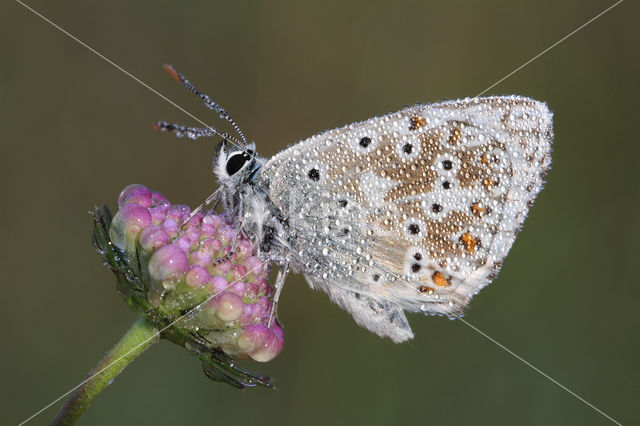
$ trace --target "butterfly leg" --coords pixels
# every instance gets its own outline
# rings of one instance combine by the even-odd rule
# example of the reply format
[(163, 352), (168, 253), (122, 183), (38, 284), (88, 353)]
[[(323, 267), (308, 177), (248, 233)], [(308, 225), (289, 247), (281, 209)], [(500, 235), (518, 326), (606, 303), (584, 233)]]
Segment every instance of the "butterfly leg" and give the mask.
[(231, 256), (235, 251), (238, 237), (242, 229), (244, 218), (244, 201), (241, 192), (240, 197), (240, 201), (238, 207), (238, 211), (237, 216), (240, 220), (236, 227), (236, 231), (233, 239), (230, 252), (228, 256)]
[(268, 323), (268, 327), (270, 328), (274, 317), (277, 315), (277, 307), (279, 298), (287, 275), (289, 271), (289, 263), (285, 263), (279, 270), (276, 278), (275, 287), (275, 293), (273, 298), (272, 307)]
[(211, 204), (215, 200), (213, 206), (214, 210), (220, 199), (220, 195), (221, 187), (219, 187), (216, 191), (208, 196), (204, 202), (199, 205), (193, 210), (189, 216), (180, 226), (181, 227), (187, 223), (201, 210)]

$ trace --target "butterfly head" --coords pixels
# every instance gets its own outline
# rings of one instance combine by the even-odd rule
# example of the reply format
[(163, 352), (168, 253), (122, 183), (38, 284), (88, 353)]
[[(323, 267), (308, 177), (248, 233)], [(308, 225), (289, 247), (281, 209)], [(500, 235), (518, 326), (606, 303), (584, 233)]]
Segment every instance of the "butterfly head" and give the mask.
[(255, 150), (255, 144), (251, 143), (244, 148), (230, 144), (224, 139), (219, 145), (215, 156), (213, 160), (213, 170), (221, 185), (234, 188), (252, 181), (256, 178), (263, 164), (263, 159), (257, 156)]

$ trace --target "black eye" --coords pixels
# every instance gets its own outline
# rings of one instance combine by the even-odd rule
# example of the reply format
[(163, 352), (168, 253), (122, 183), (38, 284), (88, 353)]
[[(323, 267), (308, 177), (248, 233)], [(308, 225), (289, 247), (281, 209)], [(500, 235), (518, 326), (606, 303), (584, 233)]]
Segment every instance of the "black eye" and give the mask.
[(238, 172), (244, 165), (250, 157), (247, 153), (242, 152), (240, 153), (234, 154), (228, 157), (226, 165), (226, 173), (230, 176)]

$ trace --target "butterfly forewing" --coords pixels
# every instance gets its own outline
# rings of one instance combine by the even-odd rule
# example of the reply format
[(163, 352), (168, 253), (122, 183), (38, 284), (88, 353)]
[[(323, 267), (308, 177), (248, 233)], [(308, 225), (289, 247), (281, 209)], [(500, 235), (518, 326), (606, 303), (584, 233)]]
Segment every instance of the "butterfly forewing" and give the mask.
[(533, 200), (540, 190), (549, 165), (552, 134), (552, 115), (543, 103), (520, 97), (489, 97), (413, 106), (398, 112), (322, 133), (299, 143), (275, 156), (264, 167), (260, 177), (268, 187), (271, 201), (286, 218), (289, 228), (289, 258), (294, 268), (305, 275), (312, 286), (326, 291), (332, 299), (353, 314), (359, 324), (379, 334), (401, 342), (412, 336), (402, 309), (433, 314), (459, 315), (473, 295), (492, 280), (511, 246)]

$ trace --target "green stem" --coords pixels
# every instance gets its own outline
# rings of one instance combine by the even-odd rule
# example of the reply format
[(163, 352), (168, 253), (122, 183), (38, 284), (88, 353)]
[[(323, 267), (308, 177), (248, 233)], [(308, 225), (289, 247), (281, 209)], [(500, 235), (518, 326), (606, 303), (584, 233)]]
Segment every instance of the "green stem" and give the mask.
[(135, 322), (121, 339), (89, 374), (83, 383), (75, 389), (60, 410), (51, 425), (70, 425), (74, 424), (100, 392), (105, 389), (122, 370), (154, 343), (159, 340), (158, 330), (151, 322), (141, 317)]

